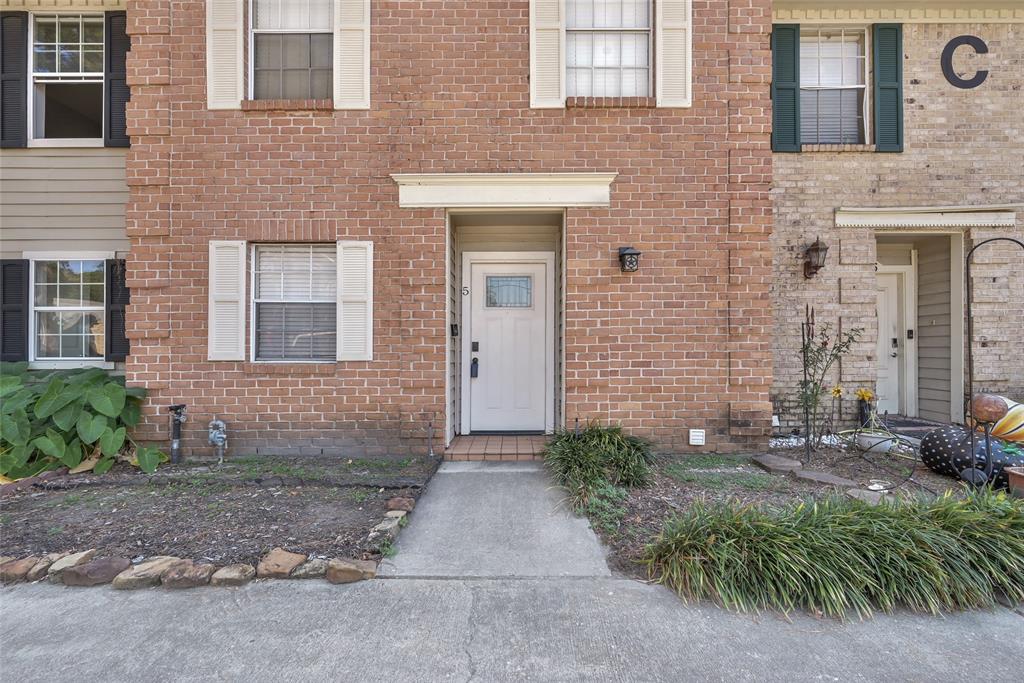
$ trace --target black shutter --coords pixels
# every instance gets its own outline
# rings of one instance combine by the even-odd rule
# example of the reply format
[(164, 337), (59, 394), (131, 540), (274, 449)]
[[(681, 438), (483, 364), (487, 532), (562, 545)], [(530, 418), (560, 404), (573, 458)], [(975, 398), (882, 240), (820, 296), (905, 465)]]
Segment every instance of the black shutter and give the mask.
[(29, 260), (5, 259), (0, 261), (0, 361), (8, 361), (15, 362), (28, 360), (29, 270)]
[(28, 20), (28, 12), (0, 12), (0, 148), (26, 147), (27, 143)]
[(875, 149), (879, 152), (902, 152), (904, 136), (903, 117), (902, 66), (903, 60), (902, 37), (902, 24), (874, 24), (873, 29), (874, 93)]
[(772, 127), (772, 150), (778, 152), (799, 152), (801, 143), (800, 128), (800, 26), (795, 24), (773, 26), (771, 37), (772, 61), (772, 76), (771, 93), (773, 106)]
[(105, 299), (105, 361), (124, 361), (129, 353), (130, 348), (126, 333), (125, 323), (126, 307), (130, 302), (130, 293), (125, 282), (125, 261), (121, 259), (108, 259), (105, 263), (106, 278)]
[(126, 12), (106, 12), (105, 48), (105, 72), (104, 76), (105, 88), (105, 117), (104, 144), (108, 147), (126, 147), (130, 145), (130, 140), (127, 134), (126, 106), (130, 96), (130, 89), (126, 81), (126, 59), (130, 46), (130, 40), (126, 33)]

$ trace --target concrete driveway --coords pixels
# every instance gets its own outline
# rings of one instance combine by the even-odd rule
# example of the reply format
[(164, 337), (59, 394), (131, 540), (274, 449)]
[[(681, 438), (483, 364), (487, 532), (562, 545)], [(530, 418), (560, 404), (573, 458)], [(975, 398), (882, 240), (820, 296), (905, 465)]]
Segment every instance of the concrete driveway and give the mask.
[(535, 466), (446, 466), (437, 476), (400, 538), (399, 552), (382, 579), (337, 587), (322, 581), (261, 581), (238, 589), (206, 588), (177, 592), (160, 588), (124, 593), (107, 588), (79, 589), (43, 584), (0, 589), (0, 674), (4, 681), (204, 681), (208, 680), (529, 681), (820, 681), (1018, 681), (1024, 656), (1024, 616), (1003, 608), (936, 618), (901, 614), (846, 624), (796, 615), (790, 620), (774, 615), (734, 615), (710, 605), (685, 605), (665, 589), (610, 575), (593, 532), (558, 506), (561, 495)]

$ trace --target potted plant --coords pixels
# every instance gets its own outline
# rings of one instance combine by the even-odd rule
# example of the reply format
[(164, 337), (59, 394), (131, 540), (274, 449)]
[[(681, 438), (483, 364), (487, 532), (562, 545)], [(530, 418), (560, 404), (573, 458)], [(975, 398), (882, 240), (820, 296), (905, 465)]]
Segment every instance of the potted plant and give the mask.
[(858, 418), (860, 425), (855, 433), (855, 442), (862, 451), (869, 453), (887, 453), (896, 449), (900, 442), (900, 438), (879, 422), (873, 403), (875, 396), (871, 390), (866, 388), (859, 388), (855, 393), (858, 403)]
[(1024, 466), (1017, 466), (1013, 467), (1005, 467), (1003, 471), (1007, 474), (1008, 486), (1011, 493), (1017, 497), (1024, 498)]

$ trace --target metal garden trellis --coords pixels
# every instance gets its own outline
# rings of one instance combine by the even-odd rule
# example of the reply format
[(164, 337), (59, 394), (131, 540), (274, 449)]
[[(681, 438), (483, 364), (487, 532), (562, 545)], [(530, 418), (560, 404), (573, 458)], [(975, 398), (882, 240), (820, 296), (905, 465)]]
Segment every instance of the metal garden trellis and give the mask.
[[(965, 283), (967, 327), (968, 391), (969, 400), (965, 405), (965, 424), (970, 424), (968, 418), (973, 414), (972, 405), (974, 398), (974, 359), (973, 346), (974, 342), (973, 319), (973, 283), (971, 275), (971, 264), (974, 253), (983, 246), (997, 242), (1007, 242), (1015, 244), (1024, 250), (1024, 242), (1011, 237), (996, 237), (984, 240), (973, 246), (965, 257)], [(985, 428), (986, 450), (986, 467), (984, 473), (979, 473), (977, 469), (976, 430), (972, 423), (969, 430), (971, 442), (971, 465), (970, 484), (982, 485), (990, 478), (993, 465), (990, 436), (991, 430), (991, 424)]]

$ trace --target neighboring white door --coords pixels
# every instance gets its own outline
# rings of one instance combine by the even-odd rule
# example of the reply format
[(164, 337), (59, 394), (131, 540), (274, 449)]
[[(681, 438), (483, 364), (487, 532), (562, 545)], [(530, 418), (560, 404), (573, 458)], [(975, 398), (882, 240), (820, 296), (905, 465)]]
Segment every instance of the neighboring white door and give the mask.
[(900, 414), (900, 404), (901, 390), (901, 370), (904, 354), (903, 328), (901, 306), (901, 283), (902, 275), (895, 273), (879, 273), (877, 277), (877, 315), (878, 325), (877, 358), (878, 365), (876, 391), (878, 413)]
[(463, 373), (468, 379), (469, 426), (471, 431), (545, 431), (548, 427), (548, 404), (552, 399), (549, 355), (553, 329), (549, 329), (550, 314), (549, 291), (549, 265), (543, 262), (476, 262), (470, 259), (463, 280), (469, 283), (469, 317), (464, 339)]

